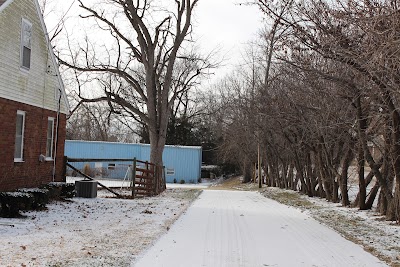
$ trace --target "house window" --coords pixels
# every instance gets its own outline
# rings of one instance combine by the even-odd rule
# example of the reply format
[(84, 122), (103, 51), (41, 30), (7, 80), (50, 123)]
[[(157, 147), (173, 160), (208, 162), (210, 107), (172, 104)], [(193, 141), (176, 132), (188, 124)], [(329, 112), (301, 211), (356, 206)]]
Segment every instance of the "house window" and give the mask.
[(49, 117), (48, 119), (47, 128), (46, 149), (46, 159), (52, 159), (53, 157), (53, 153), (54, 127), (54, 119), (53, 117)]
[(110, 170), (114, 170), (116, 168), (116, 164), (112, 163), (109, 163), (108, 166), (109, 171)]
[(31, 65), (31, 49), (32, 29), (32, 25), (28, 20), (24, 19), (22, 19), (21, 32), (21, 67), (27, 70), (29, 70)]
[(18, 110), (17, 112), (16, 125), (15, 148), (14, 155), (14, 161), (17, 162), (22, 162), (23, 160), (23, 150), (24, 140), (25, 120), (25, 112), (23, 111)]

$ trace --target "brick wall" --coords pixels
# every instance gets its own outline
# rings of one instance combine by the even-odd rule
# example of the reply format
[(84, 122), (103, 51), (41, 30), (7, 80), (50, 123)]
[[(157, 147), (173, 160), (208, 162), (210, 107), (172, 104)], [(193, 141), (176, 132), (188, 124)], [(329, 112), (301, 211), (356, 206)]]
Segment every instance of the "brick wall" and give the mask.
[[(23, 187), (35, 187), (52, 181), (53, 161), (39, 162), (39, 154), (45, 155), (46, 151), (47, 123), (49, 117), (57, 118), (57, 113), (53, 111), (47, 110), (13, 101), (0, 98), (0, 191), (8, 191)], [(14, 162), (14, 158), (16, 123), (17, 110), (26, 111), (25, 120), (24, 145), (23, 158), (24, 162)], [(66, 114), (60, 114), (60, 126), (58, 132), (58, 142), (56, 162), (56, 177), (55, 181), (62, 181), (62, 175), (65, 137), (66, 131)]]

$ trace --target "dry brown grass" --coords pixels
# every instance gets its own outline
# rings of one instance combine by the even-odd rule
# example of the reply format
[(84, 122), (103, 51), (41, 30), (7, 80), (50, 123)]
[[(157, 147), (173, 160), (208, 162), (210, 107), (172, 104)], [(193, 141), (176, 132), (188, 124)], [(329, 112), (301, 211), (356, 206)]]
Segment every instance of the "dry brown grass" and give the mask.
[[(243, 183), (242, 181), (242, 177), (240, 176), (237, 176), (230, 178), (223, 181), (209, 188), (211, 190), (224, 190), (245, 191), (260, 191), (263, 190), (258, 188), (258, 183)], [(263, 188), (265, 188), (265, 185), (263, 185)]]

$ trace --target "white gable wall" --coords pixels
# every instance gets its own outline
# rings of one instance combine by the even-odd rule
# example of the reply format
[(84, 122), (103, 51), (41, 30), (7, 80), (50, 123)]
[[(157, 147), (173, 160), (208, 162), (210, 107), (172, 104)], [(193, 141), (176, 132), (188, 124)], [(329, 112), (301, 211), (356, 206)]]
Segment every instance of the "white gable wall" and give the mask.
[[(57, 110), (56, 90), (63, 88), (52, 60), (47, 44), (46, 38), (41, 21), (38, 15), (35, 0), (14, 0), (5, 8), (0, 13), (0, 97), (11, 100), (55, 111)], [(28, 72), (20, 67), (20, 52), (21, 24), (22, 18), (27, 19), (32, 25), (31, 69)], [(67, 114), (68, 110), (67, 104), (65, 100), (65, 95), (63, 92), (63, 98), (61, 102), (61, 112)]]

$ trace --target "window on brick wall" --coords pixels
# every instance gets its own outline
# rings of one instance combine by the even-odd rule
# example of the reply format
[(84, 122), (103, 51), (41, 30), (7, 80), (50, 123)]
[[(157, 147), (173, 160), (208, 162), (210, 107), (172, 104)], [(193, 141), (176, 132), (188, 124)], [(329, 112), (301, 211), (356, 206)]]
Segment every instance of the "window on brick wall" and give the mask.
[(46, 148), (46, 159), (53, 159), (53, 152), (54, 134), (54, 119), (53, 117), (49, 117), (48, 119), (47, 128)]
[(17, 112), (16, 125), (15, 145), (14, 157), (14, 161), (18, 162), (22, 162), (23, 160), (23, 151), (24, 141), (25, 121), (25, 112), (23, 111), (18, 110)]
[(21, 67), (27, 70), (29, 70), (31, 65), (31, 52), (32, 32), (32, 24), (27, 20), (26, 19), (22, 19), (21, 30)]

